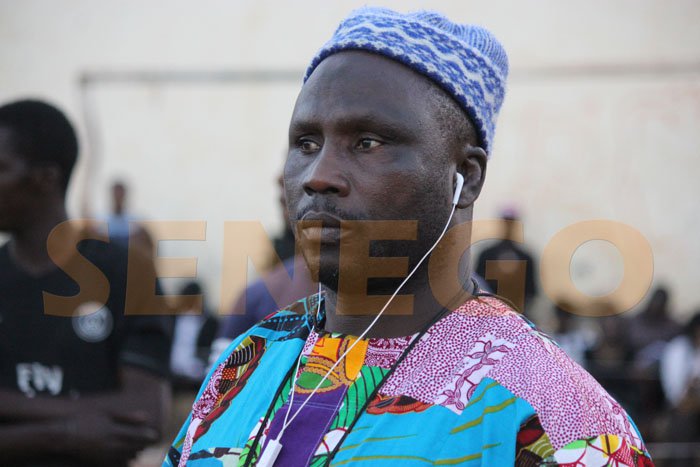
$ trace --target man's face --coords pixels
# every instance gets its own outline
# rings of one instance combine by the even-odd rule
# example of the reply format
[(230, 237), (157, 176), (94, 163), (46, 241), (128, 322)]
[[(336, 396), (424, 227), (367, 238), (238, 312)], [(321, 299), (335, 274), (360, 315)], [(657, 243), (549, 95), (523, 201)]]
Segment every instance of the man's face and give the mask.
[(14, 151), (11, 131), (4, 127), (0, 126), (0, 231), (7, 232), (13, 232), (20, 228), (32, 211), (32, 200), (35, 196), (31, 191), (29, 180), (31, 169), (25, 160)]
[[(445, 141), (427, 79), (400, 64), (380, 56), (358, 51), (337, 53), (321, 63), (301, 90), (290, 123), (288, 156), (285, 167), (285, 188), (291, 222), (301, 242), (307, 262), (314, 263), (313, 241), (321, 243), (320, 278), (326, 285), (332, 284), (340, 268), (338, 258), (341, 220), (414, 220), (418, 222), (418, 237), (416, 241), (377, 242), (370, 251), (374, 256), (409, 256), (412, 265), (422, 256), (437, 238), (449, 215), (453, 186), (452, 173), (454, 141)], [(324, 228), (309, 228), (298, 231), (296, 223), (301, 220), (321, 220)], [(342, 264), (343, 274), (352, 269), (353, 264)], [(343, 229), (343, 239), (354, 231)]]

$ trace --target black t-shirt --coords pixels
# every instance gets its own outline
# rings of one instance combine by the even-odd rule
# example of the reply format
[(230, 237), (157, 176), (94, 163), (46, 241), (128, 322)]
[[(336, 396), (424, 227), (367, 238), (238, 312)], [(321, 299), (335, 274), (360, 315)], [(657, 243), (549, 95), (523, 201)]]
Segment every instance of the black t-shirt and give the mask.
[(117, 371), (120, 365), (132, 365), (164, 376), (168, 374), (172, 318), (163, 316), (133, 315), (124, 315), (126, 290), (127, 254), (125, 249), (117, 245), (94, 240), (83, 240), (78, 247), (79, 252), (104, 273), (109, 283), (109, 294), (105, 305), (101, 307), (94, 302), (79, 305), (98, 310), (86, 315), (52, 316), (45, 314), (44, 292), (62, 296), (72, 296), (80, 293), (80, 286), (63, 269), (57, 268), (37, 277), (28, 274), (14, 263), (10, 257), (7, 244), (0, 248), (0, 386), (18, 390), (29, 396), (40, 395), (71, 396), (114, 389), (118, 386)]

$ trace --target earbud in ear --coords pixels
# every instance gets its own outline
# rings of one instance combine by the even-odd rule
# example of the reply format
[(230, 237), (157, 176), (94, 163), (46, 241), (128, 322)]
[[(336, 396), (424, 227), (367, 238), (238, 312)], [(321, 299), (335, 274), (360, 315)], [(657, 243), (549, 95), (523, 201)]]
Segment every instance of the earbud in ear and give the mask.
[(456, 175), (456, 181), (455, 192), (454, 192), (452, 204), (455, 205), (458, 203), (460, 196), (464, 183), (464, 177), (458, 172), (454, 175)]

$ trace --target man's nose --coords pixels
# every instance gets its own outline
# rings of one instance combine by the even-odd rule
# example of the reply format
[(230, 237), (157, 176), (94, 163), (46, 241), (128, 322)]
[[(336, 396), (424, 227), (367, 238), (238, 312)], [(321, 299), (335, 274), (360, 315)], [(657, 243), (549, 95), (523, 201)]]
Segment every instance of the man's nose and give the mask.
[(343, 161), (338, 149), (326, 144), (318, 154), (310, 167), (307, 175), (303, 183), (304, 189), (307, 195), (322, 194), (326, 195), (331, 194), (343, 197), (348, 195), (350, 189), (349, 182), (345, 174)]

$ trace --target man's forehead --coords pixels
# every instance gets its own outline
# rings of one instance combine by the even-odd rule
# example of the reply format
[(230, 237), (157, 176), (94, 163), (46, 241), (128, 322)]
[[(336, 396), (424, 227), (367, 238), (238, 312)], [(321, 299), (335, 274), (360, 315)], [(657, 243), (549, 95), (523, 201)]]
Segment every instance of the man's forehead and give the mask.
[(320, 64), (303, 87), (298, 98), (293, 119), (299, 122), (303, 120), (329, 119), (350, 120), (358, 122), (384, 119), (388, 121), (425, 113), (431, 87), (436, 86), (422, 76), (401, 64), (381, 56), (361, 51), (348, 51), (333, 55)]
[(302, 90), (310, 84), (320, 84), (324, 87), (328, 87), (341, 80), (355, 83), (360, 90), (372, 91), (370, 85), (384, 85), (397, 86), (401, 88), (428, 88), (434, 85), (431, 81), (404, 65), (394, 60), (377, 54), (359, 50), (350, 50), (337, 53), (330, 56), (318, 65), (305, 84)]

